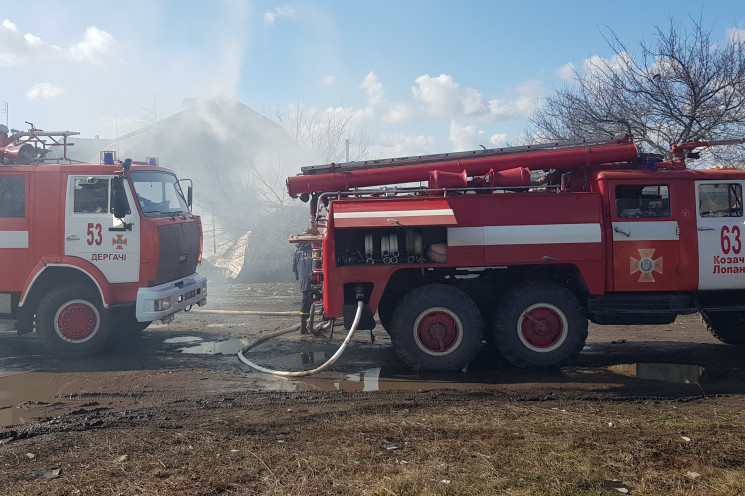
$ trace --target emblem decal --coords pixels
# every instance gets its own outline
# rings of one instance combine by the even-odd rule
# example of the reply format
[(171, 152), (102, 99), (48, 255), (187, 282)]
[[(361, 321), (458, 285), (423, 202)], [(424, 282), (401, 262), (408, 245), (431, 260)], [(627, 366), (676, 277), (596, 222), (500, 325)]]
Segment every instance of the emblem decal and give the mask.
[(112, 238), (112, 245), (116, 245), (116, 249), (119, 250), (123, 250), (125, 245), (127, 245), (127, 239), (123, 237), (125, 235), (121, 234), (116, 234), (116, 238)]
[(637, 282), (655, 282), (653, 272), (658, 272), (659, 274), (663, 274), (663, 256), (653, 260), (653, 256), (655, 249), (638, 249), (640, 257), (640, 260), (630, 256), (630, 275), (639, 272), (641, 273)]

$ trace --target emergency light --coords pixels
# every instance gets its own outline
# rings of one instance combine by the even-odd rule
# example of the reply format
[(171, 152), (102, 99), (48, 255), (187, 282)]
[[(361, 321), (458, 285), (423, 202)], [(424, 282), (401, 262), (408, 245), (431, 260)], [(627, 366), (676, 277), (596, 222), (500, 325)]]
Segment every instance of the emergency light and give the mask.
[(117, 159), (115, 151), (100, 151), (100, 163), (106, 165), (114, 165)]

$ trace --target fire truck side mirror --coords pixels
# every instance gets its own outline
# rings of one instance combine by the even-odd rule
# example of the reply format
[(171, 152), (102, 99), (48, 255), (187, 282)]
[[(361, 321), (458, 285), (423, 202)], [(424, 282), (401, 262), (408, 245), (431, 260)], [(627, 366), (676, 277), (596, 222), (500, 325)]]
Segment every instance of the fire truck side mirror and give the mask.
[(184, 195), (184, 185), (188, 184), (185, 191), (185, 200), (190, 213), (192, 211), (193, 197), (193, 180), (186, 178), (188, 179), (179, 179), (177, 183), (178, 189), (183, 198)]
[(129, 211), (129, 207), (124, 188), (122, 178), (118, 176), (112, 179), (113, 213), (115, 218), (123, 219)]

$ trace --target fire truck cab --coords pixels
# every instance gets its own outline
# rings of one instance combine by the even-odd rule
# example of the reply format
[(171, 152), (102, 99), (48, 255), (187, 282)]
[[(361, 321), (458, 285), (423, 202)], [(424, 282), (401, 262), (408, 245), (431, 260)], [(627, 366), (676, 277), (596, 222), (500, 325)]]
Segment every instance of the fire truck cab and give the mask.
[[(159, 166), (155, 158), (142, 163), (117, 161), (115, 152), (101, 152), (101, 164), (76, 163), (66, 158), (67, 138), (75, 132), (45, 132), (33, 128), (27, 133), (14, 132), (0, 143), (0, 327), (22, 334), (37, 330), (47, 348), (58, 354), (78, 356), (97, 352), (117, 335), (141, 331), (155, 320), (170, 321), (175, 313), (207, 302), (207, 279), (195, 272), (201, 256), (202, 238), (200, 218), (191, 213), (191, 185), (184, 191), (176, 174)], [(49, 139), (65, 148), (62, 158), (52, 160), (47, 157)]]
[[(320, 297), (318, 303), (327, 318), (343, 318), (348, 329), (359, 297), (365, 303), (360, 329), (372, 329), (375, 311), (400, 358), (413, 369), (458, 370), (469, 365), (485, 340), (492, 341), (511, 364), (531, 368), (558, 367), (575, 357), (586, 343), (588, 320), (600, 324), (656, 324), (673, 322), (677, 315), (700, 312), (711, 332), (725, 343), (745, 345), (745, 268), (743, 196), (745, 171), (730, 169), (686, 169), (685, 154), (698, 147), (745, 142), (741, 140), (684, 143), (673, 147), (673, 160), (639, 154), (631, 136), (619, 138), (321, 166), (305, 167), (302, 174), (288, 179), (288, 192), (311, 200), (312, 221), (321, 231), (314, 240), (317, 259), (314, 274)], [(427, 180), (425, 186), (370, 189), (361, 187)], [(301, 241), (308, 236), (295, 236), (290, 241)]]

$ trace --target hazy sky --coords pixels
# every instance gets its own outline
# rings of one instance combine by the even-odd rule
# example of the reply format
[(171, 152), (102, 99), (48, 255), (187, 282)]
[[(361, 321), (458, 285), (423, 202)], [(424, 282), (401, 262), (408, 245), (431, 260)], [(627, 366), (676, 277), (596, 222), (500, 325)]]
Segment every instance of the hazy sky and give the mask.
[(359, 0), (274, 2), (230, 0), (218, 1), (84, 1), (80, 0), (23, 2), (0, 0), (0, 110), (7, 101), (9, 127), (26, 130), (26, 120), (43, 129), (80, 131), (82, 137), (114, 137), (181, 110), (184, 97), (206, 99), (219, 94), (229, 95), (265, 116), (294, 104), (324, 110), (342, 107), (354, 112), (379, 157), (502, 146), (519, 135), (528, 116), (547, 92), (563, 85), (567, 68), (580, 67), (591, 57), (611, 57), (605, 38), (613, 31), (633, 50), (641, 39), (653, 40), (656, 26), (666, 28), (672, 18), (687, 27), (689, 16), (700, 17), (721, 44), (731, 35), (745, 36), (745, 4), (742, 0), (700, 1), (586, 1)]

